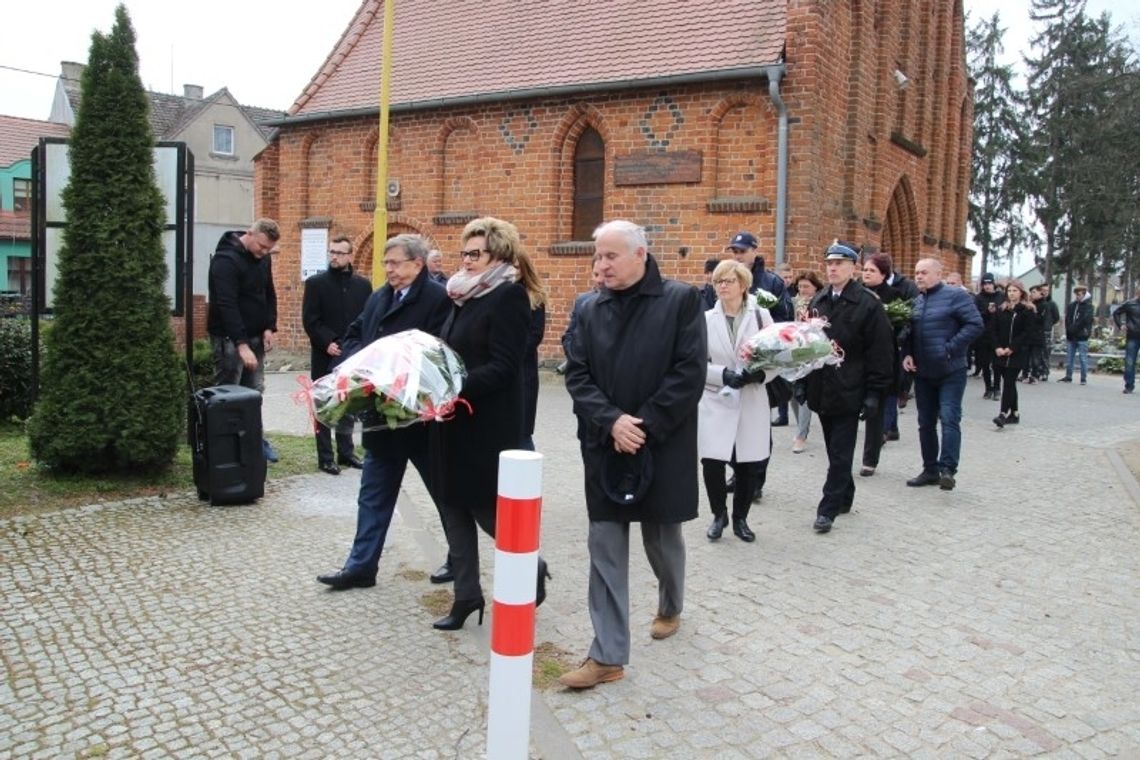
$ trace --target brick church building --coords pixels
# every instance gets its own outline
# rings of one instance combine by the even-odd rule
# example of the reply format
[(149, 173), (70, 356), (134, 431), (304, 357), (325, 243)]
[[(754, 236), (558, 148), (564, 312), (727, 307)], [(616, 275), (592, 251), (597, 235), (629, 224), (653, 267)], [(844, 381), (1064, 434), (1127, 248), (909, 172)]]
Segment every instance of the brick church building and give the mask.
[[(551, 0), (547, 2), (403, 0), (396, 5), (389, 140), (388, 228), (379, 239), (401, 232), (421, 233), (444, 253), (447, 272), (458, 268), (459, 235), (467, 220), (489, 214), (515, 222), (551, 291), (544, 356), (554, 358), (573, 297), (587, 287), (592, 253), (590, 231), (603, 220), (626, 217), (647, 227), (651, 248), (666, 275), (698, 283), (706, 257), (721, 256), (731, 234), (744, 229), (756, 233), (769, 268), (782, 261), (821, 271), (820, 252), (835, 237), (893, 254), (897, 269), (909, 273), (919, 257), (939, 257), (950, 269), (967, 273), (971, 252), (965, 248), (973, 113), (972, 90), (965, 66), (962, 0)], [(299, 351), (308, 345), (301, 326), (302, 230), (318, 228), (356, 240), (356, 268), (368, 275), (373, 257), (378, 98), (383, 18), (382, 0), (364, 0), (324, 64), (277, 126), (277, 134), (256, 160), (256, 214), (279, 220), (283, 236), (274, 269), (279, 301), (279, 344)]]

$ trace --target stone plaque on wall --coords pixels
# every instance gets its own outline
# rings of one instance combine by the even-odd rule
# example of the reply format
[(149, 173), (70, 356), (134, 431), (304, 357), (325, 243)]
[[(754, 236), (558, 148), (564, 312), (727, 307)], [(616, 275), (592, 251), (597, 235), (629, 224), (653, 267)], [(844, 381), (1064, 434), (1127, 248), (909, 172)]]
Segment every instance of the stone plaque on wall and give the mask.
[(703, 152), (694, 150), (664, 152), (658, 151), (641, 151), (615, 157), (614, 183), (618, 186), (693, 183), (701, 182)]

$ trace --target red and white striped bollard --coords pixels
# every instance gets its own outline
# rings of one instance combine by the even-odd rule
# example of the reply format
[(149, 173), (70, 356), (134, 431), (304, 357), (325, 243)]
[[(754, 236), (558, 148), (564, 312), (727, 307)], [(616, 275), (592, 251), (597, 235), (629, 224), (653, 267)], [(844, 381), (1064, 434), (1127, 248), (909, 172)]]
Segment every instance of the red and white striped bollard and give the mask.
[(535, 606), (540, 528), (543, 456), (537, 452), (511, 450), (501, 452), (499, 460), (490, 667), (488, 708), (487, 759), (492, 760), (525, 760), (528, 755), (535, 621)]

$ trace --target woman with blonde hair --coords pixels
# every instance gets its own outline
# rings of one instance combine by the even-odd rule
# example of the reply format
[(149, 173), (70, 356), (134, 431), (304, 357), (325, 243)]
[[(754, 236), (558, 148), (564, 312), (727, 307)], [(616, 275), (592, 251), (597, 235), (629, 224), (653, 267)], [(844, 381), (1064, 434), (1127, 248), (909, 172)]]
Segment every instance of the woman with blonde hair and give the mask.
[(527, 291), (531, 312), (523, 364), (524, 386), (524, 437), (519, 447), (531, 451), (535, 450), (533, 438), (535, 428), (539, 387), (538, 366), (538, 349), (545, 335), (546, 317), (545, 305), (548, 295), (528, 255), (520, 249), (518, 255), (519, 281)]
[[(485, 604), (480, 583), (477, 526), (494, 537), (496, 517), (498, 459), (501, 451), (519, 448), (524, 440), (524, 359), (534, 303), (542, 303), (546, 294), (513, 224), (489, 216), (471, 221), (462, 232), (461, 269), (447, 281), (447, 292), (454, 303), (440, 335), (463, 359), (467, 373), (461, 394), (471, 407), (457, 406), (453, 419), (430, 426), (433, 481), (443, 510), (454, 575), (454, 601), (450, 613), (433, 624), (439, 630), (461, 629), (469, 615), (478, 611), (481, 624)], [(546, 564), (540, 557), (535, 606), (545, 599)]]
[(768, 310), (758, 306), (748, 293), (753, 278), (747, 266), (734, 260), (724, 260), (712, 272), (718, 300), (713, 308), (705, 312), (708, 349), (707, 377), (698, 412), (698, 448), (705, 488), (714, 517), (706, 536), (711, 540), (718, 540), (728, 524), (725, 466), (731, 464), (736, 480), (733, 496), (732, 528), (735, 535), (745, 542), (755, 541), (755, 535), (747, 523), (759, 463), (770, 456), (770, 413), (768, 395), (763, 385), (767, 379), (763, 371), (752, 373), (743, 368), (740, 351), (746, 340), (774, 321)]
[(1020, 422), (1018, 402), (1017, 375), (1028, 366), (1029, 349), (1033, 332), (1039, 330), (1039, 323), (1036, 317), (1036, 309), (1028, 298), (1026, 289), (1019, 280), (1012, 279), (1006, 284), (1005, 300), (1001, 305), (992, 325), (995, 360), (994, 367), (1001, 373), (1002, 385), (999, 415), (992, 420), (999, 429)]

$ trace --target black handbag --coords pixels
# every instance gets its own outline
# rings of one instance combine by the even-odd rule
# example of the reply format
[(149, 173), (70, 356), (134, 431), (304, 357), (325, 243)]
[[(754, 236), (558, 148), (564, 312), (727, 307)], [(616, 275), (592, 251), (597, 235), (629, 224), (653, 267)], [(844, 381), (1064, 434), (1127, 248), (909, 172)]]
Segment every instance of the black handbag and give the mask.
[(782, 377), (778, 377), (766, 384), (770, 408), (775, 408), (788, 403), (793, 398), (793, 388), (791, 383)]

